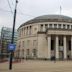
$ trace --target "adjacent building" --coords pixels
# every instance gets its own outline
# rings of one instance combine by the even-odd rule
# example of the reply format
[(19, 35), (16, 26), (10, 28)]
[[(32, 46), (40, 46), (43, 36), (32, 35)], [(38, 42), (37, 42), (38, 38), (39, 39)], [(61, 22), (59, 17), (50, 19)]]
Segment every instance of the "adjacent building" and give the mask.
[(50, 59), (48, 60), (55, 58), (58, 60), (61, 60), (72, 59), (72, 18), (67, 16), (61, 15), (42, 15), (44, 16), (40, 16), (28, 21), (27, 22), (22, 24), (18, 29), (18, 34), (19, 32), (17, 43), (16, 56), (22, 58), (29, 58), (44, 59)]
[(1, 53), (1, 33), (0, 35), (0, 55)]
[[(1, 54), (4, 55), (8, 55), (8, 44), (11, 43), (12, 31), (12, 29), (7, 27), (2, 27), (1, 32)], [(16, 44), (18, 34), (16, 30), (15, 29), (14, 38), (14, 43)]]

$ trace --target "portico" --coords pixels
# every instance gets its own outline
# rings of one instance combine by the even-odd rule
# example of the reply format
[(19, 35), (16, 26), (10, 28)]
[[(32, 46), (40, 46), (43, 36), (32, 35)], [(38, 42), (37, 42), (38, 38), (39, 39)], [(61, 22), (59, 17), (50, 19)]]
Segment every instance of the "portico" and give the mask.
[(72, 58), (72, 36), (58, 35), (49, 35), (47, 39), (48, 41), (48, 59), (51, 59), (53, 56), (57, 59), (62, 59), (66, 60), (67, 59)]

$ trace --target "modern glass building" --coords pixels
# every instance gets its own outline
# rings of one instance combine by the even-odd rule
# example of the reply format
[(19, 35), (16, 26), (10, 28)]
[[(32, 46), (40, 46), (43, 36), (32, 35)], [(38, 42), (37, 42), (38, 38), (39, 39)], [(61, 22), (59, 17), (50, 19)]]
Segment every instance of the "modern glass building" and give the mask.
[[(1, 32), (1, 54), (6, 55), (8, 55), (8, 44), (11, 43), (12, 31), (12, 29), (7, 27), (2, 27)], [(14, 43), (16, 44), (18, 34), (16, 29), (15, 31), (14, 38)]]

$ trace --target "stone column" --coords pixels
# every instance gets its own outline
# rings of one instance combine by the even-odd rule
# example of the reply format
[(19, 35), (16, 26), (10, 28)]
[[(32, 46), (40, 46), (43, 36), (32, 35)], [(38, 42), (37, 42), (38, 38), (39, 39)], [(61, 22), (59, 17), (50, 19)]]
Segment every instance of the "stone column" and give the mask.
[(72, 58), (72, 35), (71, 37), (71, 60)]
[(52, 58), (51, 57), (51, 36), (48, 36), (48, 59)]
[(56, 43), (55, 41), (56, 45), (55, 43), (56, 47), (55, 45), (56, 49), (55, 48), (56, 52), (56, 54), (55, 52), (56, 56), (56, 59), (59, 59), (59, 39), (57, 35), (56, 38)]
[(67, 50), (66, 41), (66, 37), (65, 35), (63, 39), (64, 45), (64, 59), (67, 59)]

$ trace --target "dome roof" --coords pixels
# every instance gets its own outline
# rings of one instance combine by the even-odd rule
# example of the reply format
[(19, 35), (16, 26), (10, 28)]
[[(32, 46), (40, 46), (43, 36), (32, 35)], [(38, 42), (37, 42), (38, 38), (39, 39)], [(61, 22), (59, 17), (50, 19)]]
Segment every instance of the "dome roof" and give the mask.
[(69, 16), (59, 15), (45, 15), (37, 17), (34, 19), (72, 19), (72, 18), (68, 17)]
[(39, 16), (35, 18), (28, 21), (20, 26), (21, 27), (25, 25), (36, 23), (43, 22), (68, 22), (72, 23), (72, 18), (67, 16), (61, 15), (42, 15), (44, 16)]

